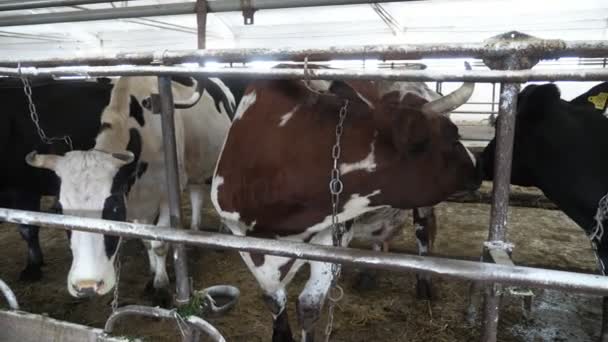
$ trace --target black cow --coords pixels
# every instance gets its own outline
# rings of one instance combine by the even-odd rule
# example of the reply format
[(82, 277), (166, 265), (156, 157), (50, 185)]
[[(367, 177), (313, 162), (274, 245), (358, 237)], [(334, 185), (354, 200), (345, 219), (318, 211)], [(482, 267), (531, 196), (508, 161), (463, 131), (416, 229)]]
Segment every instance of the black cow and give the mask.
[[(608, 194), (608, 122), (608, 82), (597, 85), (570, 102), (561, 99), (559, 88), (555, 84), (530, 85), (519, 94), (518, 99), (511, 180), (511, 184), (526, 186), (534, 186), (540, 188), (548, 198), (555, 202), (559, 208), (582, 228), (594, 243), (598, 257), (601, 272), (605, 275), (608, 264), (608, 230), (608, 217), (606, 216), (596, 222), (596, 214), (601, 199)], [(485, 167), (485, 179), (493, 178), (493, 166), (496, 140), (492, 140), (483, 152), (482, 163)], [(608, 297), (604, 297), (604, 322), (601, 335), (608, 339)]]
[[(0, 82), (0, 103), (4, 104), (0, 118), (0, 206), (16, 209), (39, 211), (41, 195), (56, 195), (58, 188), (58, 178), (50, 171), (31, 167), (25, 163), (25, 156), (33, 150), (48, 153), (62, 154), (68, 151), (68, 146), (62, 140), (49, 145), (41, 141), (30, 115), (28, 104), (20, 80), (4, 78)], [(80, 80), (61, 80), (46, 79), (36, 81), (33, 85), (33, 99), (36, 105), (41, 127), (49, 137), (70, 136), (75, 150), (90, 149), (95, 145), (94, 139), (99, 129), (101, 112), (109, 102), (112, 85), (107, 82), (100, 82)], [(21, 236), (27, 241), (28, 247), (27, 265), (19, 277), (23, 280), (39, 280), (42, 275), (41, 269), (43, 258), (39, 243), (37, 226), (19, 225)]]

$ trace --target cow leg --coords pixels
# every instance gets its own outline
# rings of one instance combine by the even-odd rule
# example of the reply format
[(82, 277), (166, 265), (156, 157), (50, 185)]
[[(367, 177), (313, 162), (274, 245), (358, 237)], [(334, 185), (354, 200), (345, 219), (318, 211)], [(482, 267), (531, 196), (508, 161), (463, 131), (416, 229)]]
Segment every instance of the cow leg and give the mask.
[[(153, 241), (144, 241), (144, 245), (146, 246), (149, 258), (150, 266), (153, 275), (152, 286), (150, 286), (150, 281), (146, 286), (146, 291), (153, 291), (153, 297), (157, 304), (163, 306), (168, 306), (171, 302), (171, 295), (168, 288), (169, 286), (169, 279), (166, 268), (166, 259), (169, 249), (169, 245), (164, 242), (151, 240)], [(165, 201), (161, 205), (157, 226), (162, 227), (170, 227), (170, 222), (169, 209)]]
[[(304, 262), (300, 260), (289, 258), (258, 254), (253, 254), (241, 252), (240, 254), (243, 260), (256, 279), (263, 291), (263, 299), (272, 314), (273, 320), (273, 342), (290, 342), (294, 341), (288, 319), (286, 307), (286, 287), (291, 281), (294, 275)], [(239, 232), (229, 225), (229, 228), (234, 232)]]
[[(354, 288), (358, 290), (363, 291), (374, 289), (377, 287), (377, 282), (378, 274), (377, 270), (373, 269), (362, 269), (359, 273), (355, 282)], [(377, 252), (384, 251), (383, 248), (384, 243), (378, 242), (372, 243), (372, 249)]]
[[(27, 265), (20, 275), (20, 280), (29, 282), (41, 280), (42, 276), (42, 272), (41, 267), (44, 265), (42, 252), (40, 247), (39, 238), (39, 227), (32, 225), (19, 225), (18, 228), (21, 236), (26, 242), (28, 246)], [(29, 194), (15, 194), (15, 207), (23, 210), (40, 211), (40, 196)]]
[[(413, 211), (413, 219), (415, 230), (416, 239), (418, 247), (418, 254), (424, 256), (429, 254), (433, 245), (436, 232), (436, 219), (433, 207), (426, 207), (422, 208), (415, 208)], [(432, 300), (432, 288), (431, 277), (428, 275), (417, 275), (416, 291), (418, 299), (427, 300)]]
[(284, 288), (280, 288), (272, 293), (265, 293), (263, 296), (263, 300), (273, 316), (273, 331), (272, 342), (293, 342), (293, 335), (289, 325), (288, 316), (286, 308), (286, 294)]
[(314, 262), (309, 262), (310, 266), (310, 277), (305, 286), (298, 299), (297, 311), (299, 323), (302, 328), (302, 342), (314, 342), (315, 324), (320, 317), (324, 302), (331, 286), (333, 276), (331, 268), (332, 263)]
[(189, 192), (192, 211), (191, 220), (191, 225), (190, 229), (196, 231), (200, 230), (201, 224), (201, 212), (203, 205), (203, 189), (201, 185), (189, 185)]
[[(297, 311), (299, 323), (302, 328), (302, 342), (313, 342), (315, 334), (315, 324), (320, 318), (324, 303), (332, 284), (333, 276), (331, 263), (319, 262), (313, 262), (309, 262), (310, 268), (310, 275), (308, 280), (299, 296), (297, 304)], [(331, 229), (325, 229), (312, 238), (310, 243), (331, 246), (333, 243), (332, 238)], [(346, 231), (342, 238), (341, 247), (347, 247), (353, 238), (352, 221), (346, 222)]]

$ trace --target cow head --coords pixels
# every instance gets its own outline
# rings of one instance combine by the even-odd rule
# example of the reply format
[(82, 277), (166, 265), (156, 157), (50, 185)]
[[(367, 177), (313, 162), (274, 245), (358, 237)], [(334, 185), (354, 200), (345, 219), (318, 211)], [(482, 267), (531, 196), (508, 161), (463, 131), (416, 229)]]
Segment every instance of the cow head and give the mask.
[[(555, 120), (562, 115), (560, 91), (553, 83), (544, 85), (529, 85), (521, 91), (517, 98), (517, 110), (512, 161), (511, 184), (523, 186), (538, 186), (538, 180), (534, 177), (531, 166), (536, 160), (546, 158), (546, 152), (539, 154), (539, 144), (553, 140), (547, 136), (556, 133), (555, 125), (564, 120)], [(485, 180), (493, 180), (496, 143), (496, 138), (493, 138), (480, 156), (484, 165), (483, 176)], [(570, 132), (574, 127), (564, 127), (559, 132)], [(548, 118), (552, 123), (546, 122)], [(570, 140), (564, 138), (564, 142)], [(555, 151), (561, 150), (555, 147)], [(546, 151), (554, 150), (551, 148)]]
[(385, 132), (385, 136), (390, 137), (400, 157), (412, 161), (425, 160), (432, 165), (431, 169), (441, 175), (437, 180), (441, 189), (451, 189), (457, 192), (477, 189), (481, 182), (481, 169), (472, 153), (461, 143), (458, 128), (450, 119), (448, 115), (451, 111), (465, 103), (470, 97), (474, 88), (474, 83), (465, 83), (459, 89), (448, 95), (429, 102), (425, 99), (413, 93), (402, 94), (395, 91), (383, 95), (374, 113), (379, 129)]
[[(130, 152), (112, 153), (96, 150), (68, 152), (65, 156), (53, 155), (42, 155), (32, 152), (26, 156), (26, 161), (29, 165), (54, 171), (62, 183), (59, 195), (59, 203), (64, 214), (86, 217), (122, 221), (126, 220), (126, 210), (125, 199), (129, 181), (120, 170), (134, 161), (134, 155)], [(74, 231), (69, 234), (73, 260), (68, 276), (68, 290), (71, 295), (77, 297), (83, 297), (95, 295), (102, 295), (110, 291), (115, 285), (114, 259), (116, 255), (119, 238), (114, 236), (107, 236), (85, 232)]]

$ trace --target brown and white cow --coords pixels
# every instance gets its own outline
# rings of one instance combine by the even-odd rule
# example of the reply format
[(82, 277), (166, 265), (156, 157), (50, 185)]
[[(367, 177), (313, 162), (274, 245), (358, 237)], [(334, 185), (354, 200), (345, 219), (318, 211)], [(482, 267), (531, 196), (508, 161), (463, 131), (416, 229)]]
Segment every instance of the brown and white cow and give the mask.
[[(339, 112), (348, 103), (341, 144), (340, 166), (349, 165), (355, 168), (350, 172), (343, 172), (344, 187), (338, 217), (341, 222), (350, 221), (365, 213), (386, 208), (409, 209), (434, 205), (454, 193), (478, 188), (480, 181), (474, 159), (459, 140), (458, 129), (444, 114), (464, 103), (471, 94), (472, 84), (466, 84), (454, 93), (432, 102), (411, 93), (404, 94), (397, 89), (381, 94), (381, 84), (370, 82), (325, 82), (326, 93), (314, 91), (302, 81), (272, 80), (254, 82), (249, 86), (238, 107), (224, 146), (212, 183), (211, 198), (224, 223), (234, 234), (331, 245), (331, 205), (328, 185), (333, 162), (331, 154)], [(286, 310), (286, 288), (299, 268), (307, 262), (310, 266), (310, 276), (297, 302), (298, 319), (303, 331), (302, 341), (313, 341), (315, 323), (318, 319), (332, 279), (331, 264), (241, 252), (242, 257), (264, 291), (264, 299), (273, 316), (273, 341), (293, 341)], [(354, 234), (349, 228), (342, 242), (347, 247)]]

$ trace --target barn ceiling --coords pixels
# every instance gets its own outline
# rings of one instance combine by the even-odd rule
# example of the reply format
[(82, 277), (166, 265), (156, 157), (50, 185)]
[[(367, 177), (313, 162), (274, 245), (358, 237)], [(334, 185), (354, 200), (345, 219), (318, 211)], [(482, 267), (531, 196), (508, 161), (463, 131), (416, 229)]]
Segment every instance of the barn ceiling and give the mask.
[[(608, 39), (608, 1), (602, 0), (487, 0), (430, 0), (393, 3), (258, 11), (255, 15), (255, 25), (244, 26), (242, 14), (238, 12), (208, 14), (208, 48), (243, 47), (266, 47), (289, 46), (295, 47), (378, 44), (458, 42), (476, 42), (499, 33), (515, 30), (545, 38), (580, 39), (597, 40)], [(190, 49), (196, 47), (196, 20), (193, 14), (187, 15), (29, 26), (0, 27), (0, 42), (3, 52), (12, 57), (72, 55), (86, 53), (134, 50)], [(63, 11), (84, 11), (103, 8), (184, 2), (159, 0), (132, 0), (103, 4), (21, 11), (0, 12), (0, 16), (25, 15)]]

